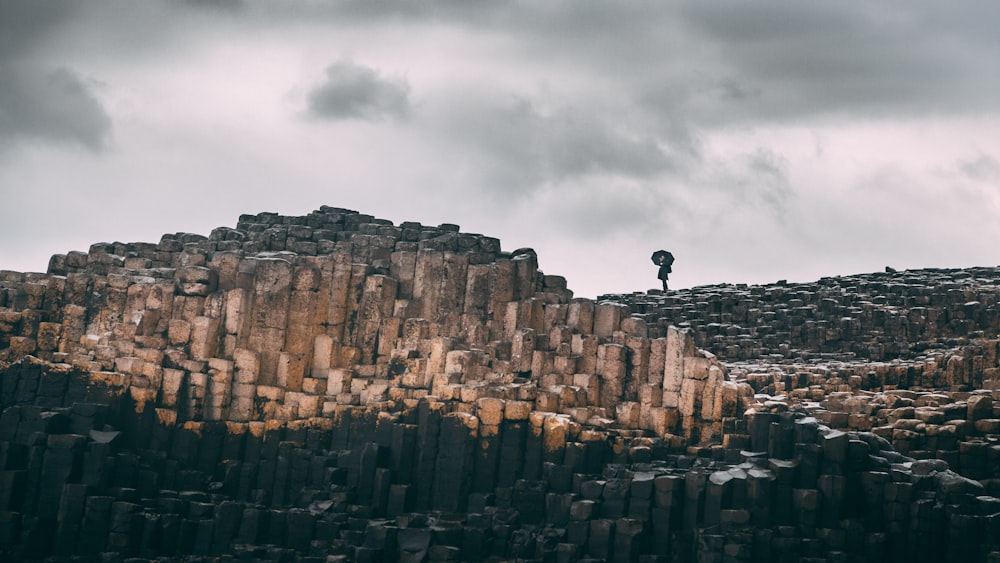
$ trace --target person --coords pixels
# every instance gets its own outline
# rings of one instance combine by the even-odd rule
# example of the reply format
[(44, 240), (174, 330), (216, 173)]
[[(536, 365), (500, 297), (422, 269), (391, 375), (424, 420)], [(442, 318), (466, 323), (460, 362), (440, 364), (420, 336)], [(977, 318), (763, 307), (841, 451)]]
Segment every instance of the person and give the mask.
[(663, 290), (665, 293), (668, 289), (668, 277), (672, 270), (671, 266), (674, 260), (673, 256), (670, 252), (663, 250), (655, 251), (651, 258), (654, 264), (659, 266), (657, 277), (662, 281)]

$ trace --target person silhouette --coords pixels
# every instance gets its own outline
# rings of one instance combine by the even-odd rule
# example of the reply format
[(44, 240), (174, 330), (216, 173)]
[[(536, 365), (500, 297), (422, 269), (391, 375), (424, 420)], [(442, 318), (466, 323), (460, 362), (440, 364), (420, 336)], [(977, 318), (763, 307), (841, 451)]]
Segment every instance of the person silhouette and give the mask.
[(669, 251), (663, 250), (658, 250), (652, 254), (651, 259), (655, 265), (659, 266), (657, 277), (662, 281), (663, 290), (664, 292), (668, 290), (668, 277), (672, 270), (672, 264), (674, 261), (674, 257)]

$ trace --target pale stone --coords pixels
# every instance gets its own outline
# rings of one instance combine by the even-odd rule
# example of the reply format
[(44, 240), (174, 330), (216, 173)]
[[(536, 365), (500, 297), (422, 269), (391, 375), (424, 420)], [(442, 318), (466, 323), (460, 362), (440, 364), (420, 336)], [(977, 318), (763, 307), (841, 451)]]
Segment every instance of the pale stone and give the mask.
[(543, 425), (543, 449), (548, 452), (552, 452), (564, 448), (570, 433), (570, 421), (568, 417), (560, 416), (546, 416)]
[(162, 405), (168, 407), (175, 407), (178, 405), (177, 401), (179, 391), (184, 380), (184, 372), (180, 370), (167, 368), (163, 370), (162, 387)]
[(709, 375), (709, 370), (712, 364), (709, 359), (701, 357), (687, 357), (684, 359), (683, 374), (684, 379), (708, 380)]
[(594, 315), (594, 334), (599, 337), (610, 338), (615, 331), (619, 330), (622, 319), (627, 313), (628, 307), (622, 304), (613, 302), (601, 302), (596, 304)]
[(639, 428), (640, 405), (636, 402), (620, 402), (615, 405), (616, 421), (619, 426), (625, 428)]
[(301, 391), (306, 367), (304, 358), (300, 354), (287, 353), (283, 352), (279, 354), (277, 377), (277, 386), (284, 387), (291, 391)]
[(474, 361), (474, 356), (471, 351), (463, 350), (453, 350), (448, 352), (447, 351), (444, 372), (447, 374), (456, 374), (461, 375), (465, 374)]
[(531, 371), (531, 366), (532, 356), (535, 350), (535, 331), (529, 328), (523, 328), (514, 333), (514, 337), (511, 343), (511, 350), (510, 354), (511, 364), (511, 369), (516, 372), (521, 373)]
[(527, 420), (531, 410), (531, 403), (524, 401), (507, 401), (504, 410), (504, 419), (514, 421)]
[(599, 342), (598, 338), (591, 335), (574, 334), (571, 343), (571, 353), (577, 357), (577, 367), (578, 371), (586, 373), (592, 373), (596, 371)]
[(535, 406), (535, 411), (556, 413), (560, 411), (562, 402), (561, 399), (561, 389), (554, 389), (551, 391), (544, 391), (539, 393), (536, 399)]
[(445, 368), (447, 360), (447, 353), (452, 350), (453, 342), (451, 338), (437, 337), (432, 340), (431, 345), (431, 349), (426, 368), (428, 375), (432, 376), (441, 373), (445, 373)]
[(554, 357), (553, 366), (554, 371), (560, 374), (570, 375), (578, 371), (578, 357), (574, 356), (569, 356), (562, 355)]
[[(319, 295), (316, 291), (295, 289), (291, 292), (288, 311), (284, 351), (303, 358), (305, 369), (310, 369), (309, 364), (313, 357), (312, 345), (317, 332), (321, 329), (317, 320)], [(313, 271), (310, 267), (302, 271)]]
[(258, 385), (256, 388), (256, 396), (269, 401), (281, 401), (284, 399), (286, 391), (279, 387), (263, 385)]
[(662, 406), (663, 392), (662, 388), (656, 385), (648, 384), (644, 384), (639, 387), (639, 402), (645, 405), (656, 406)]
[(692, 417), (700, 410), (703, 393), (706, 384), (706, 380), (685, 379), (682, 384), (679, 407), (682, 415), (686, 417)]
[(648, 327), (646, 321), (637, 317), (626, 317), (621, 320), (621, 329), (628, 337), (647, 338), (648, 336)]
[(573, 385), (581, 389), (585, 395), (587, 404), (597, 405), (600, 397), (600, 380), (598, 376), (591, 374), (573, 374)]
[(389, 381), (377, 379), (370, 381), (360, 395), (361, 404), (369, 404), (386, 400), (389, 386)]
[(185, 320), (179, 319), (171, 319), (168, 324), (168, 340), (171, 345), (178, 345), (176, 346), (187, 344), (191, 335), (191, 324)]
[(694, 352), (693, 345), (689, 345), (690, 337), (688, 331), (678, 329), (671, 325), (667, 331), (663, 387), (664, 391), (671, 392), (680, 392), (684, 374), (684, 362), (686, 356), (692, 356)]
[(326, 393), (327, 381), (326, 379), (310, 378), (304, 378), (302, 382), (302, 391), (306, 393), (318, 395), (322, 395)]
[(489, 425), (498, 425), (504, 420), (505, 405), (505, 401), (501, 399), (491, 398), (481, 398), (476, 401), (477, 409), (477, 415), (484, 424)]
[(589, 334), (593, 332), (594, 328), (594, 302), (589, 299), (575, 299), (569, 302), (569, 308), (566, 314), (566, 325), (578, 333)]
[(320, 412), (320, 402), (319, 397), (313, 395), (303, 394), (298, 397), (298, 416), (302, 418), (306, 418), (318, 416)]
[(199, 360), (206, 360), (215, 356), (218, 346), (220, 338), (219, 330), (220, 324), (218, 319), (203, 317), (197, 317), (192, 324), (190, 347), (192, 358)]
[(373, 275), (365, 278), (361, 300), (358, 309), (358, 319), (354, 342), (356, 346), (362, 350), (362, 361), (369, 363), (374, 361), (374, 355), (376, 351), (376, 344), (382, 319), (391, 316), (397, 290), (397, 281), (391, 277), (380, 275)]
[(464, 403), (477, 403), (480, 393), (480, 388), (467, 385), (463, 385), (460, 390), (460, 396), (459, 400)]

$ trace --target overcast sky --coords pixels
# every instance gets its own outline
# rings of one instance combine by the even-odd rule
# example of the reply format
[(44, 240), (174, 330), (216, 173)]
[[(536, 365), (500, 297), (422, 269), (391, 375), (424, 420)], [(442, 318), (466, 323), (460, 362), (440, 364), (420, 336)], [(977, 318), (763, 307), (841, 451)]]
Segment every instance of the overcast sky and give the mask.
[(0, 0), (0, 269), (43, 272), (50, 256), (104, 241), (156, 241), (166, 232), (208, 233), (216, 226), (234, 226), (239, 214), (266, 211), (301, 215), (325, 205), (350, 208), (395, 222), (458, 223), (464, 231), (499, 237), (505, 250), (534, 247), (544, 273), (563, 275), (579, 297), (658, 287), (650, 253), (664, 247), (676, 255), (672, 286), (814, 280), (824, 276), (906, 268), (998, 265), (1000, 253), (1000, 3), (910, 0), (895, 2), (694, 1), (682, 2), (255, 1), (92, 1)]

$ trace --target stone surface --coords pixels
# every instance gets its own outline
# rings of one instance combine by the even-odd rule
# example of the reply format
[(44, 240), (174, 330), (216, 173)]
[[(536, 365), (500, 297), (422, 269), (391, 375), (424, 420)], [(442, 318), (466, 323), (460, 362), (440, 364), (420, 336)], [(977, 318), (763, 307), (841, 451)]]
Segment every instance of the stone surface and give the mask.
[(757, 560), (992, 561), (1000, 559), (1000, 413), (998, 407), (1000, 270), (988, 268), (912, 271), (829, 278), (810, 284), (712, 287), (577, 299), (562, 277), (542, 274), (534, 250), (502, 251), (496, 239), (462, 232), (456, 225), (394, 224), (352, 211), (326, 206), (306, 216), (242, 215), (235, 228), (166, 235), (157, 243), (101, 243), (51, 259), (49, 274), (0, 272), (0, 559), (29, 560), (75, 556), (100, 559), (465, 560), (753, 561)]

